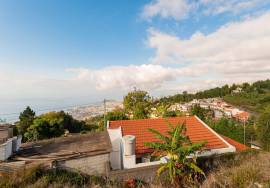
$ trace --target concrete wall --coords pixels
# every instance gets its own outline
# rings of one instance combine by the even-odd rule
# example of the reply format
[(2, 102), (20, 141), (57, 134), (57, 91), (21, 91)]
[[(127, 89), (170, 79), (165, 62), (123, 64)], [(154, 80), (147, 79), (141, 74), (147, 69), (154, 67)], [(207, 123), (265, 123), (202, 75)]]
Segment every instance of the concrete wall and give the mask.
[(107, 174), (109, 170), (109, 154), (101, 154), (103, 155), (91, 156), (82, 158), (78, 158), (64, 161), (61, 161), (57, 162), (57, 167), (69, 169), (79, 170), (80, 172), (91, 175), (107, 175)]
[(0, 145), (0, 161), (3, 161), (8, 159), (12, 154), (12, 139), (8, 139), (6, 142)]
[(150, 182), (156, 178), (157, 176), (156, 172), (160, 166), (161, 165), (152, 165), (154, 166), (137, 167), (139, 168), (126, 169), (122, 170), (110, 171), (109, 177), (112, 179), (120, 180), (126, 180), (131, 178), (134, 179), (138, 179), (142, 180), (146, 182)]
[(122, 143), (122, 139), (121, 141), (122, 135), (121, 128), (117, 128), (119, 129), (109, 129), (107, 130), (112, 144), (112, 152), (110, 154), (110, 161), (112, 169), (117, 170), (117, 169), (121, 169), (122, 167), (121, 155), (122, 151), (121, 147)]

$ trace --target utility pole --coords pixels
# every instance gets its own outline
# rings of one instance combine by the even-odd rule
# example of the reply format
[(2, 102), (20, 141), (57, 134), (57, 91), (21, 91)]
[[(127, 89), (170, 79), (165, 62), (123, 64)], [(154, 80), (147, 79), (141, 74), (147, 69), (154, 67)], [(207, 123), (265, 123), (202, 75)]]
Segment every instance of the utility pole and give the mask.
[(246, 120), (244, 120), (244, 145), (246, 145)]
[(105, 131), (107, 126), (106, 125), (106, 99), (104, 99), (104, 127)]

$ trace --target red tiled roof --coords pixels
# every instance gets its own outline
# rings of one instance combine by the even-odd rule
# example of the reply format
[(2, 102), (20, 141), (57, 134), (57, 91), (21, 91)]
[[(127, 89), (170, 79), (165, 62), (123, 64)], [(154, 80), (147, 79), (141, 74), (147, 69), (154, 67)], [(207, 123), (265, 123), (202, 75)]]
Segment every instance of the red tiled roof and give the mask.
[(225, 136), (221, 135), (224, 140), (225, 140), (230, 144), (236, 148), (236, 151), (242, 151), (250, 149), (250, 148), (245, 145), (238, 142), (232, 139)]
[(182, 117), (171, 118), (163, 119), (162, 118), (156, 119), (130, 120), (109, 121), (109, 128), (113, 128), (112, 129), (121, 127), (123, 136), (128, 135), (134, 135), (136, 138), (136, 154), (141, 154), (151, 152), (148, 147), (143, 144), (146, 142), (157, 142), (160, 140), (147, 129), (151, 128), (156, 130), (164, 134), (168, 131), (167, 121), (175, 125), (185, 123), (187, 130), (186, 134), (187, 134), (192, 142), (196, 142), (207, 141), (206, 149), (213, 149), (228, 148), (228, 145), (224, 142), (222, 138), (218, 136), (207, 126), (202, 123), (197, 117), (193, 116), (184, 116)]
[(243, 112), (236, 114), (236, 118), (243, 120), (248, 120), (250, 116), (251, 115), (247, 112)]

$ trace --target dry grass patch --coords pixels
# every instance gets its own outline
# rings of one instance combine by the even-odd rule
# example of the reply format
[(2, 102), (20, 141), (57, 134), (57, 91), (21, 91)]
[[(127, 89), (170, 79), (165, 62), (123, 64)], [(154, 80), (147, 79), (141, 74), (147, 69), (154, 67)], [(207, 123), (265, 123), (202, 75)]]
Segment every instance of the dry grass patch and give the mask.
[(219, 168), (209, 174), (206, 180), (203, 185), (204, 188), (214, 188), (212, 187), (221, 188), (227, 187), (230, 188), (263, 187), (268, 187), (270, 179), (270, 154), (265, 152), (261, 152), (257, 154), (251, 154), (244, 156), (241, 160), (234, 163), (220, 164)]

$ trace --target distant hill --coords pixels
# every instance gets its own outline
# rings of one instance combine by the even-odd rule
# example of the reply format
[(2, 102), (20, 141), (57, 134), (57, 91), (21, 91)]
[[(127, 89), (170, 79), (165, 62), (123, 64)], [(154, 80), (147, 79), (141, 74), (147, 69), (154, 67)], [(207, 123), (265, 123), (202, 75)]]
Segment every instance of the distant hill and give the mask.
[(218, 87), (198, 92), (194, 94), (191, 94), (187, 92), (182, 92), (184, 93), (161, 98), (159, 101), (163, 103), (175, 103), (188, 102), (194, 99), (214, 98), (217, 97), (223, 98), (225, 101), (233, 105), (238, 106), (251, 112), (255, 113), (261, 111), (265, 107), (270, 104), (270, 80), (269, 79), (262, 81), (258, 81), (251, 84), (248, 83), (228, 85), (224, 85), (223, 87)]

